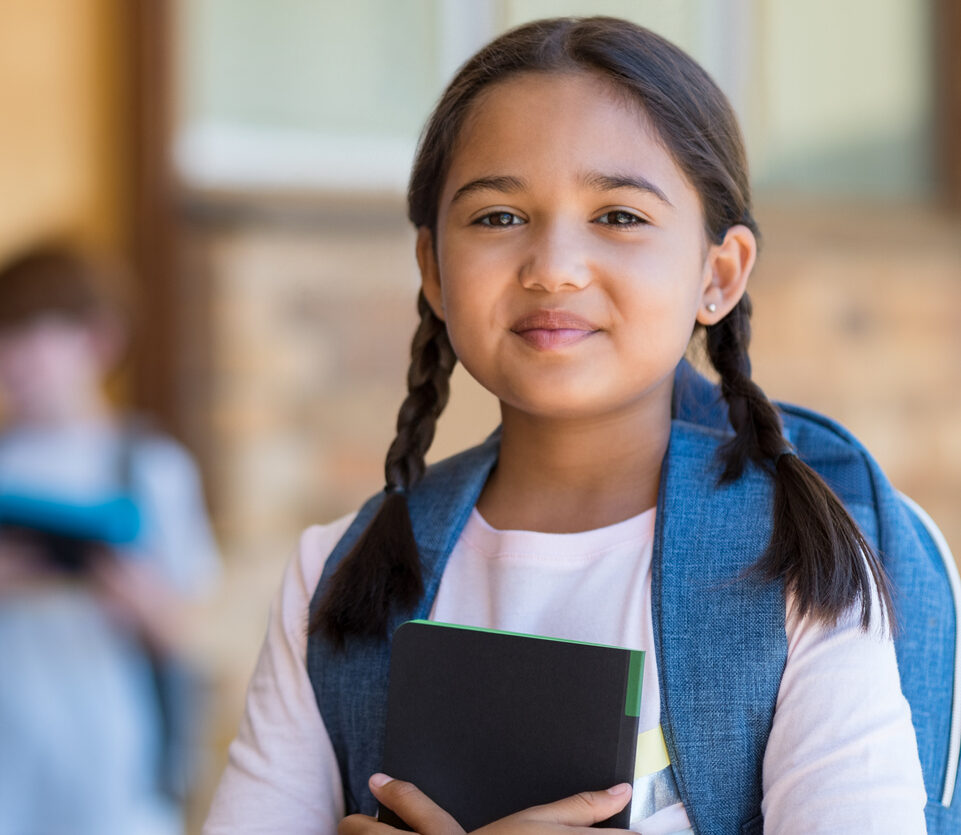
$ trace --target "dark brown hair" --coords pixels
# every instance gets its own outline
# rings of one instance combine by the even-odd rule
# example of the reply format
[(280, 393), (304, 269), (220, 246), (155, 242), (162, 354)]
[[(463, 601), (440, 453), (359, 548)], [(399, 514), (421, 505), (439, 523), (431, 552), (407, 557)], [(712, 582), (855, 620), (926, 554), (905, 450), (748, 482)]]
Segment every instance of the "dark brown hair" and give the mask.
[(126, 322), (131, 316), (130, 303), (119, 267), (64, 243), (46, 241), (21, 252), (0, 264), (0, 328), (13, 328), (27, 324), (44, 315), (58, 315), (78, 322), (91, 323), (102, 317), (111, 316)]
[[(679, 48), (648, 30), (620, 19), (597, 17), (540, 20), (517, 28), (495, 39), (463, 66), (446, 90), (426, 126), (413, 167), (408, 194), (408, 215), (414, 225), (436, 231), (439, 198), (462, 127), (479, 95), (492, 85), (524, 72), (590, 72), (599, 75), (640, 104), (675, 161), (701, 197), (707, 239), (718, 244), (732, 225), (742, 224), (759, 233), (752, 211), (745, 150), (736, 118), (727, 99), (703, 69)], [(874, 581), (887, 616), (891, 606), (882, 567), (851, 516), (825, 482), (793, 452), (784, 436), (778, 411), (752, 379), (749, 357), (751, 303), (746, 293), (734, 309), (718, 323), (706, 328), (706, 353), (719, 375), (734, 435), (721, 448), (723, 482), (736, 480), (750, 461), (768, 471), (775, 481), (773, 533), (769, 546), (751, 571), (766, 580), (781, 581), (794, 596), (798, 613), (832, 625), (851, 604), (860, 603), (861, 625), (868, 628)], [(420, 296), (421, 323), (414, 338), (408, 395), (398, 416), (398, 433), (387, 457), (387, 495), (377, 515), (334, 574), (310, 625), (340, 644), (348, 634), (384, 635), (391, 607), (407, 612), (422, 594), (419, 558), (403, 494), (421, 476), (436, 420), (445, 403), (454, 356), (443, 324)]]

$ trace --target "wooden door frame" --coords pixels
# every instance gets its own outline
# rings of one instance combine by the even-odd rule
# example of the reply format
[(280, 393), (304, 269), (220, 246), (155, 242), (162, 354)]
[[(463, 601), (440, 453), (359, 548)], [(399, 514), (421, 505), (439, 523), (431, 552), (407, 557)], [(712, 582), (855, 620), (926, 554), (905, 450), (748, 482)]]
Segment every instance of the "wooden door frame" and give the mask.
[(179, 435), (182, 428), (177, 392), (177, 352), (178, 338), (176, 273), (178, 240), (172, 155), (173, 125), (173, 0), (120, 0), (119, 13), (123, 16), (126, 32), (124, 61), (128, 69), (130, 166), (128, 203), (131, 213), (129, 254), (139, 291), (140, 309), (133, 349), (132, 405), (154, 416), (168, 429)]
[(955, 211), (961, 211), (961, 123), (961, 4), (956, 0), (933, 0), (931, 18), (932, 26), (934, 110), (934, 166), (936, 189), (943, 204)]

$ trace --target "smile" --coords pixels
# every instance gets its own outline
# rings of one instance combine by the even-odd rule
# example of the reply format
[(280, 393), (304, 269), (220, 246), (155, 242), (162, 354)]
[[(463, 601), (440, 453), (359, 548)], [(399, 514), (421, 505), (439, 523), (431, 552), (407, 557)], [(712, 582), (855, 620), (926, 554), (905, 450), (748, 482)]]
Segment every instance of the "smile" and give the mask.
[(574, 344), (583, 340), (600, 330), (597, 326), (582, 317), (565, 311), (541, 310), (523, 317), (513, 324), (510, 330), (533, 347), (540, 350), (550, 350)]

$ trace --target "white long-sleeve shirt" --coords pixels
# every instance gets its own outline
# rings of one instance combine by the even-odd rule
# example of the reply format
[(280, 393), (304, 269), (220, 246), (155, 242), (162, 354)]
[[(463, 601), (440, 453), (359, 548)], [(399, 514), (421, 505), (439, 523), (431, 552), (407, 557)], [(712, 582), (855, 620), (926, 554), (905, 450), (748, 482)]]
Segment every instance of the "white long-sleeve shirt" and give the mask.
[[(762, 809), (767, 833), (923, 833), (925, 794), (909, 707), (901, 692), (893, 644), (876, 629), (863, 633), (855, 610), (832, 629), (792, 615), (790, 604), (786, 623), (788, 654), (764, 759)], [(690, 832), (690, 824), (674, 785), (660, 733), (660, 708), (651, 607), (651, 573), (654, 509), (620, 523), (583, 533), (561, 534), (494, 530), (474, 511), (450, 557), (430, 617), (438, 621), (593, 642), (646, 650), (640, 721), (641, 742), (632, 801), (631, 829), (649, 835)], [(328, 556), (352, 520), (348, 516), (329, 525), (307, 529), (289, 566), (271, 612), (266, 640), (249, 687), (246, 712), (205, 827), (205, 835), (233, 833), (334, 833), (343, 814), (342, 788), (337, 763), (306, 672), (306, 622), (309, 603)]]

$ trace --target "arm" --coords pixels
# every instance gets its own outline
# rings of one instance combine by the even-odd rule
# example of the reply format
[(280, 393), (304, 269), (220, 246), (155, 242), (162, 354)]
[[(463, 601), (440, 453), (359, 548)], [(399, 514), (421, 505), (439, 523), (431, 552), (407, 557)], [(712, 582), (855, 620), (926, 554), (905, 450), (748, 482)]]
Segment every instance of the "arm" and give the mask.
[(139, 443), (131, 465), (131, 481), (138, 503), (142, 503), (142, 510), (145, 522), (144, 537), (136, 546), (148, 556), (150, 562), (166, 579), (171, 588), (186, 601), (203, 602), (215, 588), (220, 574), (220, 557), (207, 513), (202, 484), (196, 465), (187, 451), (170, 438), (153, 436)]
[(328, 554), (351, 521), (349, 517), (327, 526), (308, 529), (301, 539), (299, 551), (289, 563), (280, 590), (271, 607), (266, 638), (248, 689), (246, 710), (236, 739), (229, 748), (229, 761), (218, 788), (204, 830), (205, 835), (251, 833), (297, 835), (301, 833), (334, 833), (344, 812), (340, 776), (335, 756), (321, 717), (306, 670), (306, 617), (311, 597)]
[(207, 516), (201, 480), (195, 464), (188, 452), (173, 440), (158, 434), (137, 439), (130, 450), (130, 462), (124, 489), (133, 490), (144, 521), (141, 536), (134, 545), (102, 546), (90, 561), (88, 576), (106, 611), (116, 618), (125, 628), (138, 634), (146, 646), (161, 656), (188, 658), (202, 629), (219, 569), (218, 549)]
[[(852, 611), (833, 629), (799, 618), (790, 608), (787, 620), (788, 658), (778, 696), (775, 716), (764, 759), (763, 774), (765, 831), (783, 833), (827, 833), (850, 832), (925, 833), (924, 808), (926, 798), (909, 707), (901, 692), (893, 643), (873, 613), (870, 631), (860, 630), (856, 611)], [(872, 613), (879, 608), (875, 597)]]
[(92, 588), (97, 595), (103, 608), (125, 629), (139, 636), (146, 648), (161, 655), (175, 655), (187, 642), (188, 635), (186, 613), (188, 605), (181, 594), (149, 560), (126, 554), (119, 555), (107, 547), (100, 547), (90, 563), (88, 573)]

